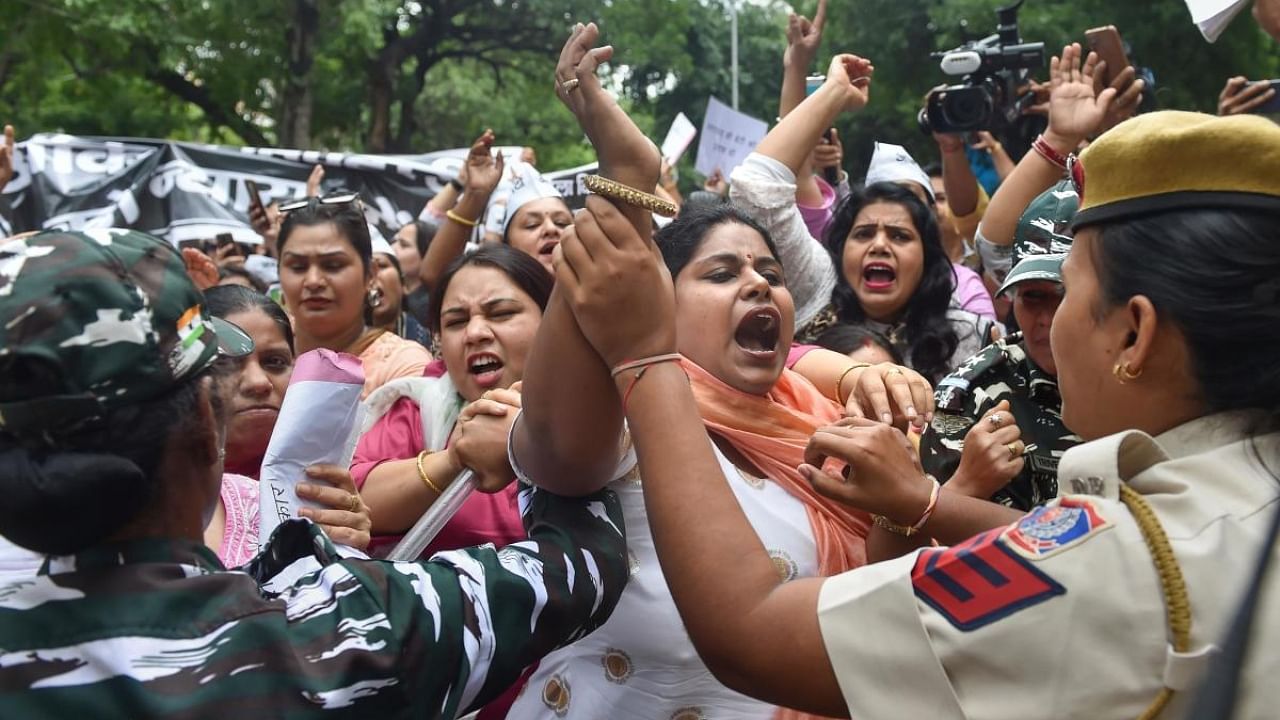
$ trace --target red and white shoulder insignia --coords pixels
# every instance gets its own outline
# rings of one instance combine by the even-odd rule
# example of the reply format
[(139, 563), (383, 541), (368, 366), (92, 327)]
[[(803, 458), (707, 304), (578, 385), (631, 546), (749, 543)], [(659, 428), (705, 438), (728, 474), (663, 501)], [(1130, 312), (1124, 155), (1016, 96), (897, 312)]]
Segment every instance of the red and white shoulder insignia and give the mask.
[(1002, 540), (1014, 551), (1031, 560), (1039, 560), (1080, 544), (1115, 525), (1106, 520), (1092, 501), (1085, 497), (1069, 496), (1061, 498), (1056, 504), (1039, 507), (1003, 532)]

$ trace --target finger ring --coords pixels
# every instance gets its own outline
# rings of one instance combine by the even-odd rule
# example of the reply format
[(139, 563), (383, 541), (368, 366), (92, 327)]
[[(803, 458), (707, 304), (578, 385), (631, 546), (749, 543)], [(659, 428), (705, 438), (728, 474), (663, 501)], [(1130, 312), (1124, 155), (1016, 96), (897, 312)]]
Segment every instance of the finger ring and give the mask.
[(562, 82), (558, 85), (566, 94), (566, 95), (577, 89), (580, 84), (580, 80), (576, 78), (573, 78)]
[(1010, 459), (1017, 459), (1021, 454), (1018, 440), (1014, 442), (1010, 443), (1009, 442), (1006, 446), (1010, 454)]
[(995, 427), (1000, 427), (1002, 423), (1002, 419), (1001, 414), (997, 413), (992, 415), (988, 418), (991, 425)]
[(356, 494), (351, 494), (349, 503), (348, 512), (354, 513), (358, 510), (359, 506), (359, 496)]
[(887, 375), (904, 375), (903, 371), (899, 367), (894, 367), (884, 373)]

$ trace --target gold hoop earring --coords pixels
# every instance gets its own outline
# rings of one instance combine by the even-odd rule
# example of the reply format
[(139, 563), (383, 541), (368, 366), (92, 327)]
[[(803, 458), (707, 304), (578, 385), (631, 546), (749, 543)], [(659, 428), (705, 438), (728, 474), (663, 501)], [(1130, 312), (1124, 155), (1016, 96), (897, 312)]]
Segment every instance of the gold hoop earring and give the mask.
[(1113, 367), (1113, 374), (1119, 383), (1124, 384), (1134, 381), (1141, 377), (1143, 373), (1143, 369), (1133, 370), (1125, 363), (1117, 362)]

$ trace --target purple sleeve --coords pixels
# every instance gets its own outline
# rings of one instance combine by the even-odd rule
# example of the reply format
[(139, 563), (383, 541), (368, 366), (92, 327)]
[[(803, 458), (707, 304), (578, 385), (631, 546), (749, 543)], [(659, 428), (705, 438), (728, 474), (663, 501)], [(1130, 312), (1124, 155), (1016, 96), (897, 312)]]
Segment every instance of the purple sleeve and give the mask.
[(424, 442), (419, 408), (412, 400), (402, 398), (359, 439), (350, 471), (357, 488), (362, 488), (371, 471), (384, 462), (415, 457), (423, 448)]
[(836, 198), (836, 192), (821, 176), (814, 177), (822, 195), (822, 204), (816, 207), (808, 206), (797, 202), (797, 207), (811, 236), (819, 241), (823, 239), (825, 232), (833, 217), (833, 208)]
[(953, 263), (953, 272), (956, 282), (954, 297), (960, 308), (969, 312), (997, 321), (992, 299), (980, 277), (976, 272), (964, 266)]

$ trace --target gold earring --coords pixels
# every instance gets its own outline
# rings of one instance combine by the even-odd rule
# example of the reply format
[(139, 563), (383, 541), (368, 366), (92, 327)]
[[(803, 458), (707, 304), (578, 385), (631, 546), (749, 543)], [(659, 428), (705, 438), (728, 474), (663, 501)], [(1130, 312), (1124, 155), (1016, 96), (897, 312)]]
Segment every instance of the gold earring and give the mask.
[(1113, 367), (1113, 374), (1119, 383), (1124, 384), (1137, 380), (1144, 373), (1141, 368), (1135, 371), (1131, 369), (1126, 363), (1117, 362)]

